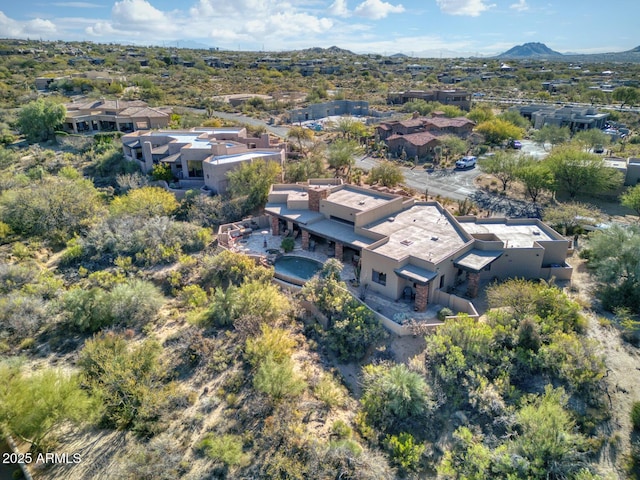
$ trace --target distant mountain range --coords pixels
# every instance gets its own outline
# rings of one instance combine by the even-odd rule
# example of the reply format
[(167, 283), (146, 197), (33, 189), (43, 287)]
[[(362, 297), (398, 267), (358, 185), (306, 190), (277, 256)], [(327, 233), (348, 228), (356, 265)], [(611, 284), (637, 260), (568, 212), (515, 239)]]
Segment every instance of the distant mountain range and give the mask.
[(534, 42), (516, 46), (496, 56), (495, 58), (508, 59), (545, 59), (557, 61), (563, 61), (579, 63), (600, 62), (607, 62), (622, 63), (626, 62), (633, 63), (640, 63), (640, 46), (630, 50), (622, 52), (597, 53), (593, 54), (563, 53), (552, 50), (543, 43)]

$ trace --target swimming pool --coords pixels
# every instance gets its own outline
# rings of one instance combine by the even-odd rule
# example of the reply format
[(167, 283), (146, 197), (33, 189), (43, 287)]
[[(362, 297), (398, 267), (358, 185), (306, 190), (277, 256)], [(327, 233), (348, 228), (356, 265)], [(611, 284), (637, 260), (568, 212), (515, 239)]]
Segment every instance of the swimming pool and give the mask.
[(322, 263), (312, 259), (296, 256), (283, 256), (276, 260), (274, 264), (275, 272), (275, 277), (297, 285), (302, 285), (322, 269), (323, 265)]

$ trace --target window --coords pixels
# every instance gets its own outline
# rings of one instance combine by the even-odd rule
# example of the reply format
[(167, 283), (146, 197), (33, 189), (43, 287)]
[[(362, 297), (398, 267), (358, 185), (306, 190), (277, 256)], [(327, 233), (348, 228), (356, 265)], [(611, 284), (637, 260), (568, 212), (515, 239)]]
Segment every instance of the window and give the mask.
[(202, 162), (200, 161), (188, 161), (187, 164), (189, 177), (203, 177), (203, 169)]
[(440, 288), (442, 289), (444, 286), (445, 281), (445, 277), (443, 274), (440, 278), (440, 282), (439, 287)]
[(372, 270), (372, 281), (381, 285), (385, 286), (386, 284), (386, 274), (375, 270)]

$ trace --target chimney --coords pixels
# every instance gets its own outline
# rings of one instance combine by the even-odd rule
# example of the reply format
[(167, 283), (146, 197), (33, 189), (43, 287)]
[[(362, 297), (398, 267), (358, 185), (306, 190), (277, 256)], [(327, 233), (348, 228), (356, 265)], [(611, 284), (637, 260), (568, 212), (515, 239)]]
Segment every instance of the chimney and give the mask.
[(328, 197), (329, 190), (324, 187), (312, 187), (308, 189), (308, 193), (309, 201), (308, 199), (309, 210), (311, 211), (320, 212), (320, 201)]

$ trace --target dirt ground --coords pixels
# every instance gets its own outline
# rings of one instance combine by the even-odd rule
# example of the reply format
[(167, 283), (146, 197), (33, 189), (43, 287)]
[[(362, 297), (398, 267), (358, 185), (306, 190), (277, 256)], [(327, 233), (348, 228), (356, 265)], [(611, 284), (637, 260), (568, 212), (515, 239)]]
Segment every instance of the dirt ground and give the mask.
[(608, 401), (611, 408), (611, 419), (600, 427), (601, 435), (609, 437), (600, 453), (599, 466), (606, 479), (622, 479), (626, 477), (622, 469), (625, 453), (629, 451), (632, 428), (630, 417), (632, 402), (640, 400), (640, 351), (622, 340), (619, 331), (611, 321), (613, 315), (598, 308), (597, 302), (592, 302), (595, 284), (586, 269), (585, 262), (576, 255), (567, 260), (574, 268), (571, 284), (567, 289), (583, 305), (591, 304), (592, 308), (589, 312), (588, 336), (595, 339), (600, 343), (607, 370), (605, 379)]

